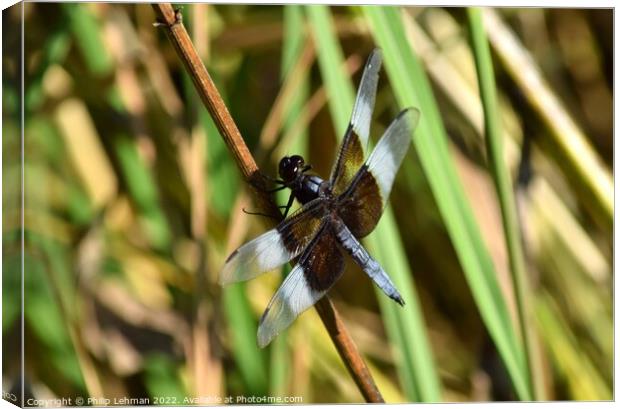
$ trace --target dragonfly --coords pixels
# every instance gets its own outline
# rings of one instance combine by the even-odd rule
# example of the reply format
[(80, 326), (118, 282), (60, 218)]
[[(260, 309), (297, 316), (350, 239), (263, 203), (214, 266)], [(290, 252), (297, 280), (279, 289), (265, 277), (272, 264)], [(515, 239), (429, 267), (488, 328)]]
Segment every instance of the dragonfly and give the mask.
[[(350, 121), (331, 172), (330, 177), (326, 180), (310, 172), (311, 168), (300, 155), (285, 156), (279, 161), (278, 171), (280, 178), (273, 181), (280, 186), (273, 190), (290, 189), (290, 196), (285, 210), (285, 219), (279, 225), (236, 249), (227, 259), (220, 273), (220, 284), (224, 285), (251, 279), (275, 269), (297, 258), (297, 263), (285, 279), (269, 303), (260, 320), (257, 337), (259, 347), (265, 347), (303, 312), (319, 301), (342, 275), (347, 254), (361, 268), (386, 295), (402, 306), (404, 301), (388, 274), (359, 241), (374, 230), (386, 206), (396, 174), (411, 144), (413, 134), (421, 115), (417, 108), (408, 108), (401, 111), (391, 123), (366, 160), (365, 156), (382, 60), (381, 49), (375, 49), (368, 58), (358, 90)], [(294, 200), (298, 201), (302, 207), (286, 218)]]

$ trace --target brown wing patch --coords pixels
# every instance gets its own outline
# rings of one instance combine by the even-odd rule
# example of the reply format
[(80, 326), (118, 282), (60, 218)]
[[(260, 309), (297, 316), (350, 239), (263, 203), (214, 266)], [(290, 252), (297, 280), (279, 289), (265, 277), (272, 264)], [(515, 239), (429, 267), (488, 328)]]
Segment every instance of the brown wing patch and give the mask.
[(303, 267), (306, 280), (311, 289), (317, 291), (327, 291), (342, 274), (344, 267), (344, 259), (330, 225), (326, 223), (317, 234), (307, 253), (303, 257), (300, 261), (300, 265)]
[(315, 200), (308, 203), (276, 227), (285, 246), (290, 253), (297, 254), (310, 243), (320, 226), (324, 212), (323, 208), (319, 200)]
[(359, 137), (350, 124), (340, 148), (337, 160), (330, 179), (332, 184), (332, 190), (335, 195), (338, 195), (345, 191), (364, 162), (364, 154)]
[(365, 165), (360, 170), (358, 175), (344, 194), (339, 199), (340, 208), (339, 213), (340, 217), (355, 236), (359, 238), (367, 236), (376, 226), (382, 214), (384, 203), (379, 187), (373, 175), (368, 171)]

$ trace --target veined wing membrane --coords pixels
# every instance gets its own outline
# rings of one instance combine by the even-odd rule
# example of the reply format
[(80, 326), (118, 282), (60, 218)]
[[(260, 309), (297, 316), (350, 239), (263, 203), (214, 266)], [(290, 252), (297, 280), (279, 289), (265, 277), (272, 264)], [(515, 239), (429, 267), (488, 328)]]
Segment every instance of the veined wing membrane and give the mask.
[(339, 201), (344, 204), (341, 206), (340, 217), (358, 238), (364, 237), (372, 231), (378, 222), (389, 197), (396, 173), (400, 167), (411, 142), (412, 134), (419, 120), (419, 110), (410, 108), (402, 111), (390, 125), (378, 143), (365, 164), (361, 168), (345, 192), (339, 197)]
[(333, 187), (333, 192), (337, 195), (343, 192), (349, 184), (364, 161), (364, 151), (368, 145), (370, 127), (375, 101), (377, 86), (382, 59), (382, 55), (380, 49), (375, 49), (367, 60), (358, 91), (350, 122), (346, 132), (330, 177), (330, 181)]
[(258, 332), (258, 344), (261, 348), (270, 343), (272, 339), (289, 326), (296, 318), (300, 314), (318, 301), (341, 275), (344, 268), (344, 260), (330, 223), (325, 221), (301, 257), (298, 263), (285, 280), (271, 300), (260, 321)]
[(251, 279), (263, 273), (274, 269), (286, 263), (299, 255), (311, 240), (320, 226), (323, 209), (319, 200), (312, 200), (276, 227), (240, 247), (229, 256), (221, 272), (219, 282), (223, 285)]

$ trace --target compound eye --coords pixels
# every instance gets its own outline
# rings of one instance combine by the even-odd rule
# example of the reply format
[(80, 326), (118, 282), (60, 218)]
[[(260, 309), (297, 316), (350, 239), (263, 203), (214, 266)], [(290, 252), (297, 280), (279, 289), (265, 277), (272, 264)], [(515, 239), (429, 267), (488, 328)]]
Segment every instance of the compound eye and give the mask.
[(288, 157), (283, 157), (279, 163), (279, 170), (280, 172), (284, 169), (288, 167), (291, 159)]
[(291, 157), (285, 157), (280, 160), (279, 166), (279, 171), (280, 177), (286, 181), (290, 180), (295, 176), (296, 167)]
[(295, 172), (297, 172), (303, 168), (305, 164), (304, 158), (299, 155), (294, 155), (290, 157), (291, 162), (291, 166), (295, 167)]
[(294, 155), (290, 157), (290, 160), (299, 166), (303, 166), (305, 162), (303, 158), (299, 155)]

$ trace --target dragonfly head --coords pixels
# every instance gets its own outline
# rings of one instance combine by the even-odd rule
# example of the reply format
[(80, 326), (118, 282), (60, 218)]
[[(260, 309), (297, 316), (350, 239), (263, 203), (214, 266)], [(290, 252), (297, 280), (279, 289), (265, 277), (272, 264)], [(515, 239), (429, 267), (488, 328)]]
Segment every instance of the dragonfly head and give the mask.
[(279, 164), (279, 174), (283, 181), (287, 183), (294, 181), (298, 176), (310, 168), (305, 165), (304, 158), (299, 155), (293, 155), (282, 158)]

